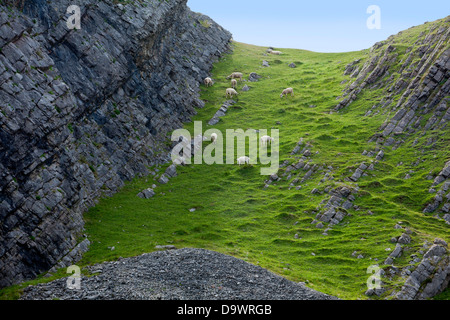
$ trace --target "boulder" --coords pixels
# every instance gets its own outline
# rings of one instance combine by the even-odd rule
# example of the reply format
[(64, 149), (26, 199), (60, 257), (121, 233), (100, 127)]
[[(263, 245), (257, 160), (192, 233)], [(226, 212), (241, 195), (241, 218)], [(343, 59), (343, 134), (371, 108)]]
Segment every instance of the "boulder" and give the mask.
[(261, 76), (256, 73), (252, 72), (253, 73), (250, 73), (249, 77), (249, 81), (252, 82), (258, 82), (261, 77), (262, 79), (262, 76)]

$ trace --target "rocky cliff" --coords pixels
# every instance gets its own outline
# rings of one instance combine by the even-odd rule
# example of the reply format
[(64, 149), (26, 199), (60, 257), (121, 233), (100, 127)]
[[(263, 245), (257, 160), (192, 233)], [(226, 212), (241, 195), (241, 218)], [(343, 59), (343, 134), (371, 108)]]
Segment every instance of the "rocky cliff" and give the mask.
[(0, 288), (28, 279), (54, 267), (64, 267), (77, 261), (88, 247), (89, 241), (83, 237), (83, 214), (99, 197), (113, 194), (128, 180), (148, 173), (148, 167), (166, 160), (168, 152), (165, 142), (169, 132), (187, 122), (203, 104), (199, 97), (199, 85), (217, 59), (227, 50), (232, 35), (205, 16), (190, 11), (185, 0), (154, 0), (119, 3), (115, 1), (76, 1), (81, 10), (81, 30), (69, 30), (66, 21), (71, 14), (65, 13), (72, 2), (34, 0), (0, 4)]

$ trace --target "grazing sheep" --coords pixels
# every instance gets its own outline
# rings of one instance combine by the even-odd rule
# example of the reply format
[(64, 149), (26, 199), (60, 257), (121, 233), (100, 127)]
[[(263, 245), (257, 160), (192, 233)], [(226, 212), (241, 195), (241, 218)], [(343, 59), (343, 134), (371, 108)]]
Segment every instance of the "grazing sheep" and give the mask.
[(238, 92), (234, 89), (232, 88), (228, 88), (226, 91), (226, 97), (229, 98), (227, 97), (233, 98), (234, 96), (238, 96)]
[(243, 74), (239, 72), (235, 72), (233, 73), (226, 78), (229, 79), (239, 79), (241, 82), (243, 79)]
[(293, 88), (288, 88), (284, 90), (283, 90), (282, 94), (280, 96), (282, 99), (284, 96), (288, 96), (286, 95), (291, 94), (291, 96), (294, 96)]
[(245, 165), (249, 165), (250, 163), (250, 158), (249, 158), (245, 156), (243, 157), (241, 157), (237, 159), (237, 162), (240, 167), (241, 164)]
[(218, 137), (219, 136), (215, 133), (211, 134), (211, 142), (214, 144), (216, 144)]
[(213, 85), (214, 84), (211, 78), (209, 77), (208, 77), (204, 79), (204, 84), (208, 87)]
[(233, 87), (235, 89), (237, 85), (237, 80), (236, 79), (232, 79), (231, 82), (232, 89)]
[(270, 145), (274, 142), (274, 138), (273, 138), (269, 136), (264, 136), (262, 137), (261, 138), (261, 145), (264, 146)]

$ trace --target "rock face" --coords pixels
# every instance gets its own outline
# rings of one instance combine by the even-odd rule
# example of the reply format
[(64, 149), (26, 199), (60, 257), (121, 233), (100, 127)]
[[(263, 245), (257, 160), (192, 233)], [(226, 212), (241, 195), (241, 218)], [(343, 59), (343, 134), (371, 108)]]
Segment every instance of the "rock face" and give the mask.
[(114, 194), (128, 178), (148, 174), (148, 166), (167, 161), (157, 154), (168, 154), (164, 141), (167, 133), (189, 120), (204, 104), (199, 98), (199, 87), (218, 57), (228, 50), (231, 34), (205, 16), (190, 11), (184, 0), (133, 2), (119, 6), (112, 1), (77, 1), (81, 11), (81, 30), (69, 30), (66, 25), (68, 1), (23, 1), (20, 8), (0, 6), (0, 222), (0, 288), (35, 276), (54, 267), (64, 267), (78, 260), (81, 252), (87, 249), (88, 241), (83, 239), (83, 214), (100, 196)]
[(224, 117), (226, 114), (229, 108), (236, 103), (234, 100), (227, 100), (220, 108), (215, 114), (212, 119), (208, 122), (208, 125), (212, 126), (215, 125), (220, 122), (220, 118)]

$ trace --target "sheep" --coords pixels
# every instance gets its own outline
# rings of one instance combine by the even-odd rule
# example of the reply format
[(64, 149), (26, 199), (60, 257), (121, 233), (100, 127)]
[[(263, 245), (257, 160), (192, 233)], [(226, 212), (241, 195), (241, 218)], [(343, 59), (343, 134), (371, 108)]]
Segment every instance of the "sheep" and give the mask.
[(261, 140), (261, 144), (262, 146), (266, 146), (271, 144), (273, 143), (275, 139), (269, 136), (264, 136), (259, 140)]
[(208, 87), (213, 85), (214, 84), (211, 78), (209, 77), (208, 77), (204, 79), (204, 84)]
[(284, 90), (283, 90), (282, 94), (280, 96), (282, 99), (284, 96), (288, 96), (286, 95), (291, 94), (291, 96), (294, 96), (294, 93), (293, 88), (288, 88)]
[(214, 145), (215, 144), (217, 143), (218, 135), (216, 133), (212, 133), (214, 134), (211, 134), (211, 141)]
[(231, 83), (232, 88), (236, 88), (237, 84), (237, 80), (235, 79), (233, 79), (232, 78)]
[(228, 88), (226, 91), (226, 97), (229, 98), (227, 97), (233, 98), (233, 96), (238, 96), (238, 92), (234, 89), (232, 88)]
[(243, 79), (243, 74), (239, 72), (235, 72), (233, 73), (226, 78), (229, 79), (239, 79), (241, 82)]
[(240, 167), (241, 164), (248, 165), (250, 164), (250, 158), (249, 158), (245, 156), (239, 158), (238, 157), (237, 162)]
[(283, 53), (280, 51), (275, 51), (271, 49), (268, 49), (267, 52), (271, 54), (277, 55), (281, 55)]

